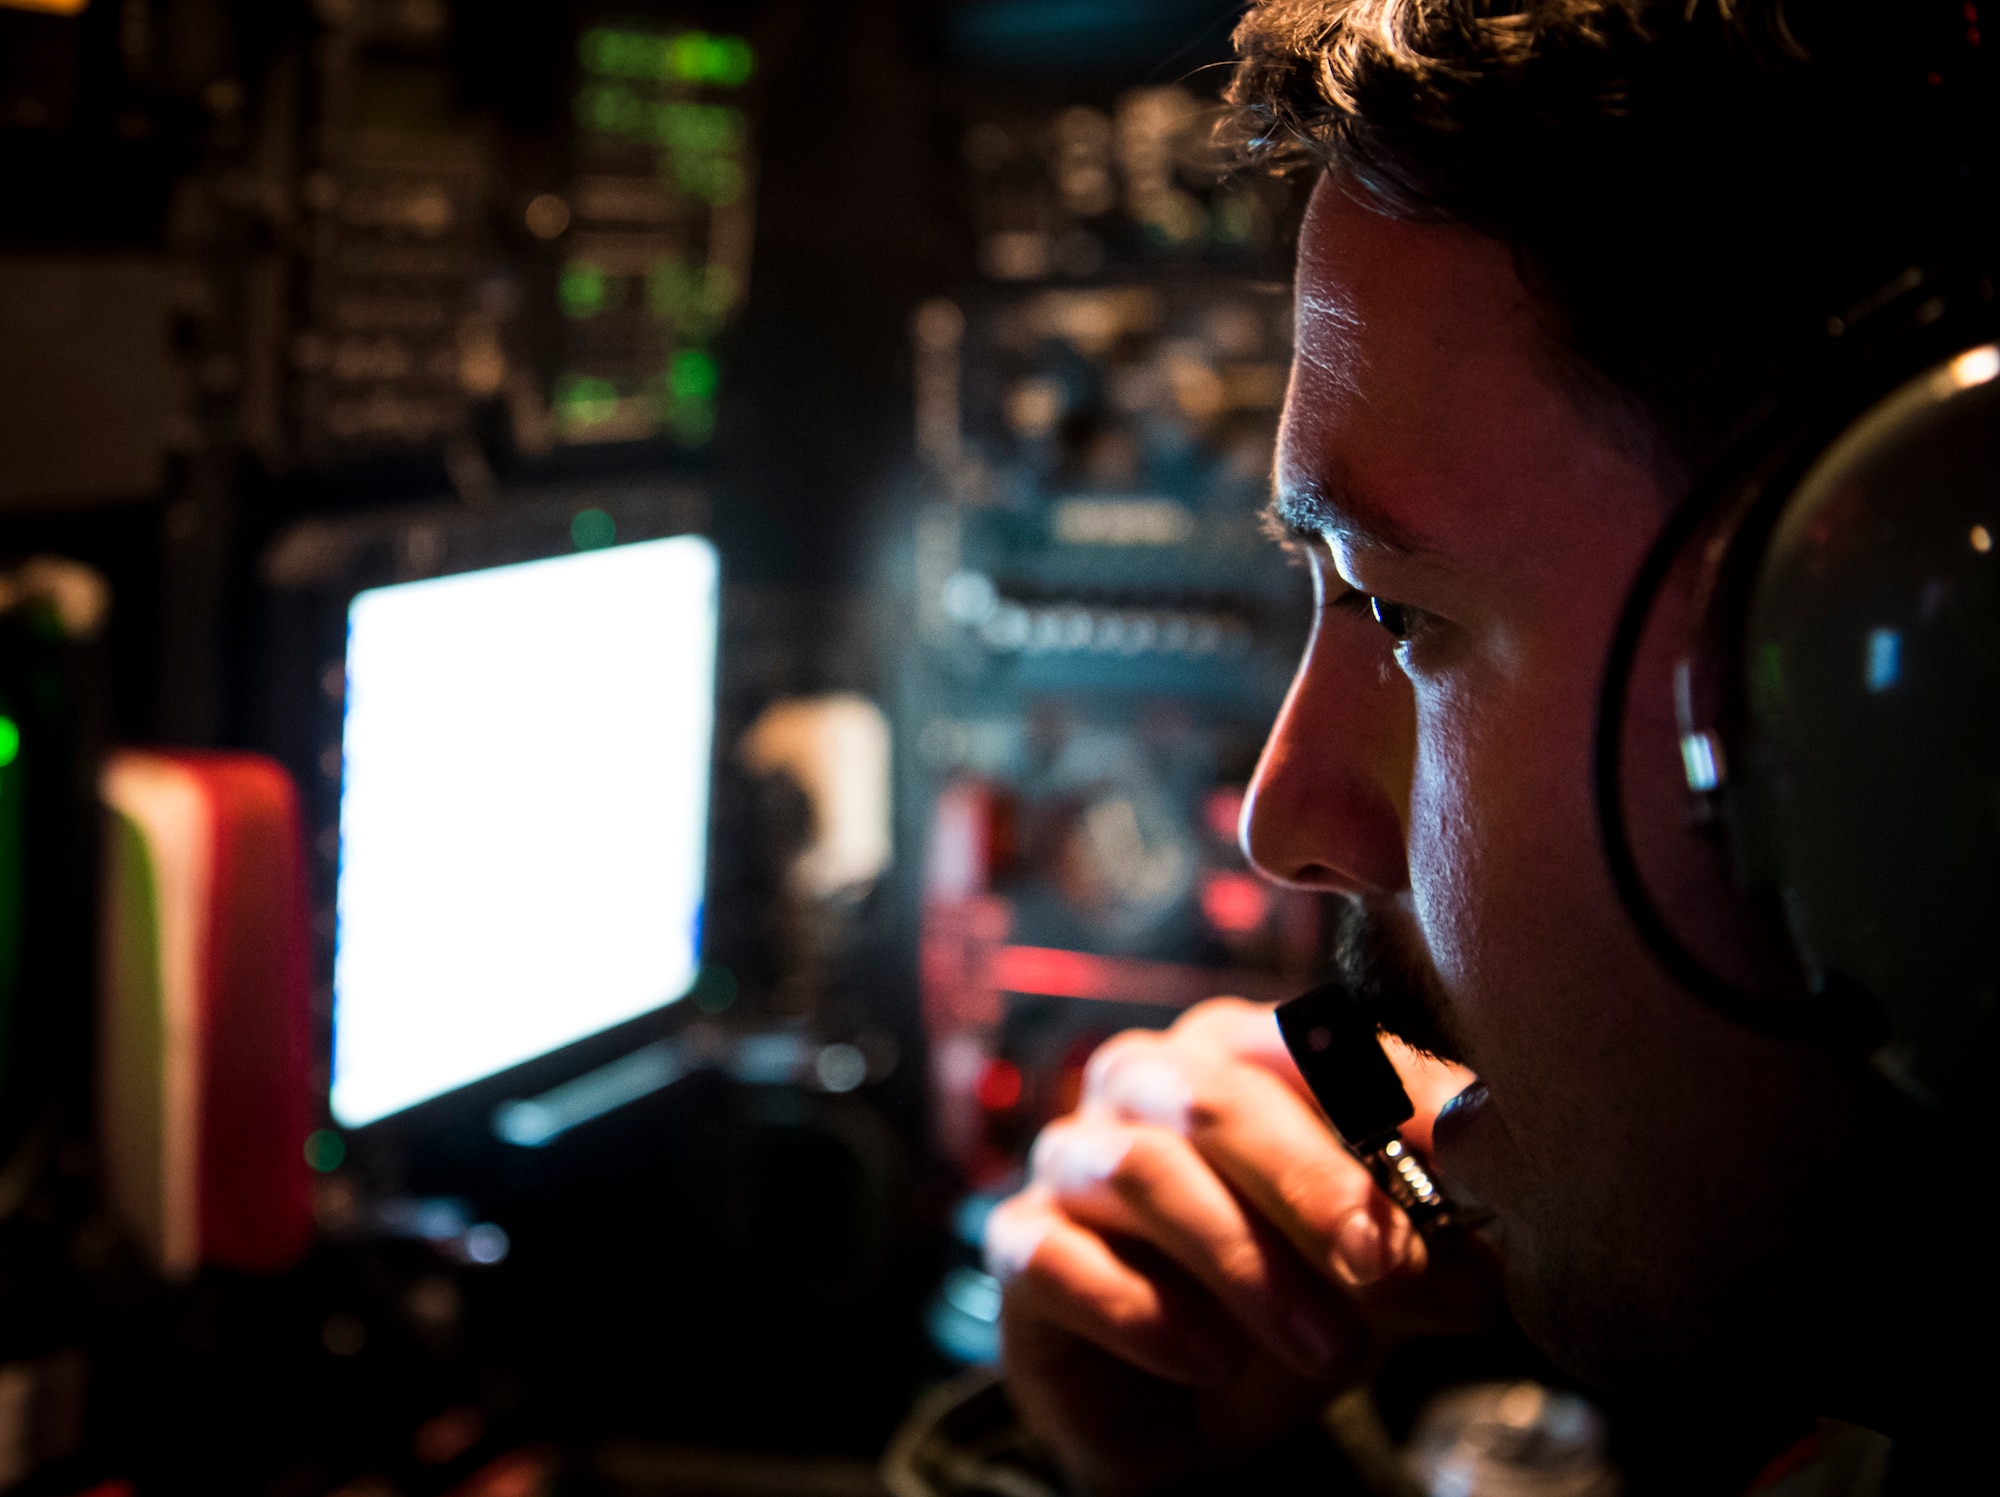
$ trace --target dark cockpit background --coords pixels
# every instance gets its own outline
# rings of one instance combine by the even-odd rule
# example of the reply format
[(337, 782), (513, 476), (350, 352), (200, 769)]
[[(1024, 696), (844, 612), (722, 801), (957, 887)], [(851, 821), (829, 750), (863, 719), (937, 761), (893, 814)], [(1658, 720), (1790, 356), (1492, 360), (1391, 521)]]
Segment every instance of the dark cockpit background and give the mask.
[[(1092, 1045), (1218, 991), (1281, 998), (1311, 979), (1323, 953), (1319, 904), (1256, 882), (1234, 846), (1241, 793), (1305, 632), (1304, 580), (1258, 531), (1288, 353), (1292, 183), (1234, 172), (1211, 136), (1235, 6), (1208, 0), (772, 0), (734, 4), (457, 0), (7, 0), (0, 8), (0, 608), (6, 630), (0, 803), (18, 744), (45, 812), (1, 827), (0, 931), (27, 953), (0, 1020), (0, 1470), (29, 1492), (231, 1490), (293, 1496), (552, 1490), (868, 1491), (882, 1446), (922, 1390), (993, 1357), (998, 1289), (978, 1265), (978, 1226), (1040, 1122), (1073, 1102)], [(330, 1106), (347, 609), (356, 592), (686, 534), (710, 540), (723, 574), (701, 967), (689, 993), (388, 1116), (344, 1128)], [(262, 754), (297, 790), (307, 1047), (298, 1065), (303, 1245), (266, 1265), (164, 1260), (106, 1201), (98, 768), (145, 749)]]

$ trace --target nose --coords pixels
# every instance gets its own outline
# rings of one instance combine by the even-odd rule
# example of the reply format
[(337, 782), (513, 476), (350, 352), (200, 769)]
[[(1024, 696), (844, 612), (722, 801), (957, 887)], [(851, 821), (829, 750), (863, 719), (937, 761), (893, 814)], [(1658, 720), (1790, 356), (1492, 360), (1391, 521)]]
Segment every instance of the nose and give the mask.
[(1325, 892), (1360, 895), (1395, 893), (1408, 886), (1405, 825), (1414, 741), (1414, 708), (1408, 681), (1389, 658), (1386, 637), (1373, 622), (1321, 609), (1298, 671), (1253, 775), (1238, 831), (1243, 850), (1254, 867), (1279, 884)]

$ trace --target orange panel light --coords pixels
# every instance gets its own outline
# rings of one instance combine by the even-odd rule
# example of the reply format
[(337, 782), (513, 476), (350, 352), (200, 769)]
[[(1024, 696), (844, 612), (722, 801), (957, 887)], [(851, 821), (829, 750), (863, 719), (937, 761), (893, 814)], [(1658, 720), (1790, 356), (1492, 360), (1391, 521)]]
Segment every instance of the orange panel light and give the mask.
[(58, 15), (73, 16), (82, 13), (87, 7), (89, 0), (0, 0), (0, 8), (4, 8)]

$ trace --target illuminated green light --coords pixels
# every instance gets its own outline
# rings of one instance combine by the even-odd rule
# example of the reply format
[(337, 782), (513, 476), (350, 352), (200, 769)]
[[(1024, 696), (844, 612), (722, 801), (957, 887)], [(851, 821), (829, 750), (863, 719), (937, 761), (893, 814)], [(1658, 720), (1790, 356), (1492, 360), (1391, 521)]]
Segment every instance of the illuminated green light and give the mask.
[(558, 380), (554, 399), (559, 415), (564, 422), (575, 427), (586, 427), (604, 424), (617, 416), (619, 399), (616, 387), (607, 379), (565, 374)]
[(713, 437), (716, 424), (716, 415), (713, 401), (707, 396), (676, 396), (669, 405), (668, 420), (675, 440), (684, 446), (693, 447), (705, 444)]
[(714, 396), (719, 383), (719, 370), (712, 356), (700, 349), (687, 349), (676, 352), (668, 367), (668, 390), (677, 400), (692, 398), (705, 400)]
[(688, 32), (674, 38), (670, 48), (669, 67), (674, 76), (685, 81), (705, 81), (708, 73), (708, 59), (709, 37), (703, 32)]
[(21, 734), (18, 724), (10, 716), (0, 715), (0, 769), (10, 765), (18, 758), (21, 742)]
[(673, 39), (669, 59), (672, 76), (682, 81), (714, 83), (726, 87), (738, 86), (747, 80), (754, 69), (754, 52), (749, 43), (740, 37), (714, 36), (699, 31), (681, 34)]
[(711, 53), (710, 81), (725, 87), (739, 86), (750, 78), (755, 69), (755, 53), (750, 43), (741, 37), (721, 37), (715, 39)]
[(344, 1141), (338, 1132), (330, 1129), (319, 1129), (308, 1135), (304, 1147), (305, 1160), (311, 1169), (320, 1173), (330, 1173), (338, 1169), (345, 1160), (346, 1152)]
[(707, 83), (734, 88), (748, 80), (755, 68), (755, 51), (745, 38), (694, 31), (670, 37), (656, 33), (613, 27), (596, 27), (586, 32), (579, 40), (579, 58), (586, 71), (597, 76), (642, 81)]
[(558, 286), (558, 299), (564, 313), (574, 319), (586, 319), (604, 310), (609, 299), (605, 273), (602, 267), (586, 261), (572, 261), (563, 269)]
[(570, 532), (573, 545), (579, 550), (602, 549), (613, 544), (616, 537), (616, 524), (612, 516), (601, 508), (586, 508), (573, 516)]

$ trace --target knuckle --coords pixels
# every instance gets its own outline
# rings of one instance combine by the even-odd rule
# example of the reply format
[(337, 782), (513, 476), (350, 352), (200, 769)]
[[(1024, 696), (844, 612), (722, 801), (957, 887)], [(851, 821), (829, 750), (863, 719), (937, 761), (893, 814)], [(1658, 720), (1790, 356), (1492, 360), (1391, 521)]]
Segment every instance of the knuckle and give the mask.
[[(1074, 1130), (1075, 1124), (1068, 1116), (1047, 1123), (1035, 1137), (1028, 1154), (1028, 1173), (1031, 1180), (1037, 1183), (1044, 1183), (1053, 1170), (1064, 1148), (1064, 1140)], [(1018, 1194), (1007, 1199), (1012, 1201), (1020, 1199)]]
[(1100, 1091), (1108, 1074), (1130, 1059), (1158, 1048), (1160, 1041), (1156, 1033), (1140, 1030), (1128, 1030), (1112, 1036), (1097, 1047), (1085, 1065), (1085, 1094), (1090, 1095)]
[(1157, 1295), (1149, 1291), (1151, 1286), (1135, 1286), (1128, 1292), (1111, 1297), (1094, 1305), (1095, 1311), (1106, 1325), (1130, 1340), (1143, 1343), (1162, 1334), (1162, 1307)]
[(1133, 1129), (1126, 1148), (1109, 1175), (1110, 1182), (1120, 1194), (1130, 1197), (1156, 1194), (1180, 1161), (1173, 1144), (1177, 1141), (1153, 1129)]
[(1272, 1183), (1278, 1199), (1291, 1215), (1313, 1233), (1330, 1240), (1340, 1220), (1371, 1193), (1372, 1184), (1360, 1166), (1341, 1156), (1321, 1159), (1285, 1161), (1274, 1173)]
[(1040, 1197), (1022, 1193), (1000, 1203), (988, 1218), (983, 1235), (983, 1255), (989, 1271), (1005, 1284), (1020, 1280), (1034, 1281), (1048, 1278), (1057, 1271), (1049, 1255), (1040, 1251), (1043, 1242), (1056, 1222), (1056, 1214)]
[(1255, 1086), (1259, 1073), (1247, 1063), (1226, 1057), (1220, 1060), (1202, 1055), (1180, 1069), (1189, 1079), (1187, 1118), (1191, 1132), (1221, 1127), (1260, 1101)]
[(1252, 1240), (1240, 1239), (1218, 1245), (1214, 1252), (1215, 1269), (1221, 1280), (1240, 1295), (1263, 1295), (1272, 1289), (1271, 1265), (1266, 1253)]
[(1184, 1131), (1198, 1071), (1187, 1055), (1151, 1036), (1146, 1043), (1131, 1042), (1100, 1058), (1089, 1078), (1089, 1093), (1095, 1106), (1133, 1121), (1152, 1123)]
[(1133, 1145), (1132, 1129), (1091, 1119), (1050, 1130), (1037, 1143), (1032, 1159), (1035, 1181), (1059, 1199), (1074, 1192), (1093, 1189), (1114, 1177)]

